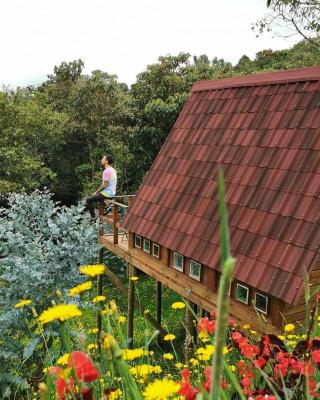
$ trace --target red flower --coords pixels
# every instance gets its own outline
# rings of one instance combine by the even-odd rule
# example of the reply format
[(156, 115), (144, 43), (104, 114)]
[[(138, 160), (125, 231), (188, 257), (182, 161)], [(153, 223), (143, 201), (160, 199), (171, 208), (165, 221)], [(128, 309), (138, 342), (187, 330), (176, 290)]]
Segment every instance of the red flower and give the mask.
[(253, 345), (249, 344), (247, 340), (244, 340), (238, 343), (242, 354), (247, 358), (251, 360), (255, 357), (254, 356), (259, 354), (259, 348), (255, 345)]
[(208, 392), (210, 392), (211, 386), (211, 367), (206, 367), (205, 370), (205, 374), (206, 380), (203, 386)]
[(208, 321), (210, 320), (206, 317), (200, 319), (198, 325), (198, 331), (204, 331), (208, 333), (208, 334), (212, 334), (215, 330), (216, 325), (216, 321), (214, 320)]
[(73, 378), (72, 377), (66, 380), (61, 377), (62, 375), (63, 370), (59, 367), (50, 367), (48, 371), (48, 374), (56, 378), (56, 389), (59, 400), (64, 400), (66, 394), (70, 393), (70, 391), (74, 392), (75, 388), (75, 383)]
[(213, 310), (211, 313), (211, 319), (215, 320), (216, 318), (216, 310)]
[[(276, 368), (275, 372), (279, 372), (284, 378), (287, 375), (288, 371), (288, 363), (284, 362), (280, 362), (282, 363), (277, 364), (275, 368)], [(277, 375), (276, 373), (275, 375)]]
[(92, 363), (89, 357), (85, 354), (81, 352), (75, 351), (77, 352), (73, 352), (69, 358), (69, 367), (73, 367), (78, 378), (80, 380), (84, 382), (88, 382), (95, 381), (100, 376), (99, 372)]
[(243, 339), (243, 335), (239, 332), (233, 332), (232, 335), (232, 339), (236, 342), (238, 342), (242, 340)]
[(185, 380), (189, 380), (189, 379), (191, 375), (191, 374), (188, 368), (184, 368), (180, 373), (181, 375), (184, 379)]
[(256, 367), (262, 369), (263, 369), (267, 362), (266, 362), (265, 358), (264, 358), (260, 356), (259, 355), (258, 359), (253, 362), (255, 366)]
[(315, 364), (316, 364), (320, 363), (320, 350), (314, 350), (312, 353), (312, 359)]
[(309, 376), (308, 382), (309, 386), (309, 390), (310, 394), (312, 397), (317, 397), (318, 399), (318, 394), (316, 393), (316, 389), (317, 385), (315, 381), (310, 377)]

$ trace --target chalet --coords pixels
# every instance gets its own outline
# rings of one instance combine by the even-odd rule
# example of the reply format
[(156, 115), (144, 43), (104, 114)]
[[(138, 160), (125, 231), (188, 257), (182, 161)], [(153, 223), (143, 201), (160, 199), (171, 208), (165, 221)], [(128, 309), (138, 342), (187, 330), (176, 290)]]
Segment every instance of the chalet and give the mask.
[[(280, 327), (283, 322), (303, 321), (305, 317), (304, 276), (308, 275), (311, 288), (320, 284), (320, 67), (314, 67), (194, 83), (190, 96), (138, 191), (131, 202), (122, 223), (117, 220), (119, 203), (115, 202), (115, 218), (100, 217), (113, 224), (114, 230), (111, 236), (100, 231), (100, 244), (124, 259), (134, 267), (142, 270), (157, 281), (157, 299), (161, 305), (161, 284), (165, 284), (192, 303), (209, 312), (215, 307), (220, 276), (219, 221), (217, 190), (217, 175), (220, 168), (224, 171), (232, 253), (237, 260), (236, 271), (230, 293), (230, 313), (235, 319), (265, 331)], [(161, 323), (161, 314), (158, 309), (157, 323)]]

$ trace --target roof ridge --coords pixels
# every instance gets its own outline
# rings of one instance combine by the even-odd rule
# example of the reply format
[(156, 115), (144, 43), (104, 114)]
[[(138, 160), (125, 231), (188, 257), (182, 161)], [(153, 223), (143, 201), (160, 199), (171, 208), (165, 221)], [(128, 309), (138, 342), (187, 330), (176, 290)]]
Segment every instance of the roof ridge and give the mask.
[(237, 76), (230, 78), (201, 81), (195, 83), (192, 88), (192, 92), (196, 92), (203, 91), (221, 89), (236, 87), (259, 86), (302, 81), (320, 80), (320, 66), (314, 66), (316, 67), (311, 67), (288, 70), (265, 72), (248, 75)]

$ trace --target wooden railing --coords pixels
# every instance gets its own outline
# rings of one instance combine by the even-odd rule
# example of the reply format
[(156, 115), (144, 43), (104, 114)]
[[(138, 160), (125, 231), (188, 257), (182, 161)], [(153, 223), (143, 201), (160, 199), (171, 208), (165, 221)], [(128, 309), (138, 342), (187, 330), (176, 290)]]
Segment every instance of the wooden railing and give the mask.
[[(99, 203), (99, 220), (100, 222), (99, 235), (102, 236), (104, 235), (104, 228), (103, 224), (106, 223), (112, 227), (113, 243), (118, 245), (119, 236), (119, 232), (123, 235), (127, 235), (127, 231), (120, 226), (121, 221), (123, 218), (127, 209), (130, 205), (135, 195), (118, 195), (120, 196), (115, 196), (111, 199), (107, 199)], [(111, 213), (105, 214), (105, 208), (109, 205), (113, 205), (113, 209)]]

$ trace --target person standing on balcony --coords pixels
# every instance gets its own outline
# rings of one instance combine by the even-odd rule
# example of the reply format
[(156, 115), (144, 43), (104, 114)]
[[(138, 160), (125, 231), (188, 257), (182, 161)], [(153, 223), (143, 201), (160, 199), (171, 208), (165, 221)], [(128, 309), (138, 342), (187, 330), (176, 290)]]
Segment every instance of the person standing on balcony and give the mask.
[(92, 219), (95, 219), (94, 203), (99, 202), (106, 199), (114, 197), (116, 194), (117, 179), (117, 175), (116, 170), (112, 167), (113, 163), (113, 159), (111, 155), (107, 154), (102, 157), (101, 163), (104, 168), (102, 179), (102, 184), (91, 196), (86, 199), (86, 209), (90, 212)]

